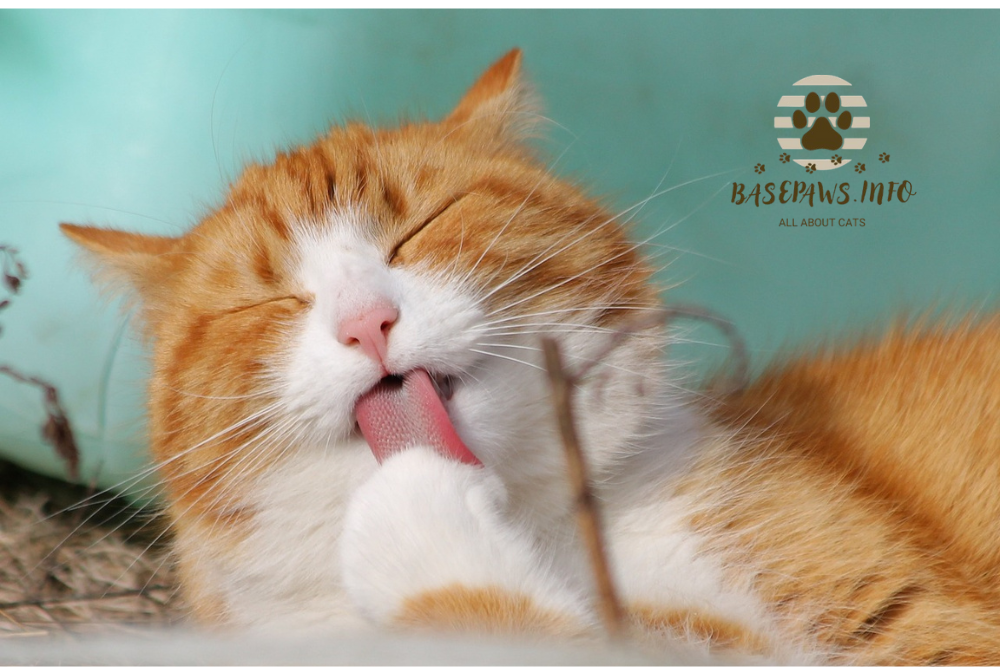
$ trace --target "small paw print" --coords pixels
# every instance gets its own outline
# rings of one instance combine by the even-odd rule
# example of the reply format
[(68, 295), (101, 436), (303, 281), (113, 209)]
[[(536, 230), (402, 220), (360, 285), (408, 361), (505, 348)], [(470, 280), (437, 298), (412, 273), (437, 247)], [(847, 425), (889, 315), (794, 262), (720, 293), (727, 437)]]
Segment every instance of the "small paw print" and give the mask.
[(754, 168), (755, 173), (760, 174), (764, 172), (765, 170), (765, 165), (761, 163), (758, 163)]
[(787, 164), (790, 160), (790, 156), (786, 153), (782, 153), (779, 158), (780, 162), (783, 163)]
[(881, 163), (886, 163), (890, 161), (890, 155), (884, 152), (879, 155), (879, 159)]
[(806, 172), (811, 174), (812, 173), (816, 171), (816, 166), (814, 163), (810, 163), (806, 165), (805, 170)]
[(839, 165), (843, 162), (841, 156), (837, 155), (833, 155), (831, 158), (831, 163), (835, 165)]
[[(812, 116), (813, 121), (812, 126), (801, 138), (802, 147), (809, 151), (822, 149), (834, 151), (840, 149), (843, 145), (843, 138), (830, 122), (831, 117), (820, 115)], [(829, 93), (822, 97), (817, 92), (810, 92), (804, 99), (806, 111), (813, 115), (819, 113), (822, 105), (830, 113), (836, 113), (841, 110), (841, 100), (838, 94), (834, 92)], [(799, 108), (792, 114), (792, 124), (796, 129), (803, 130), (809, 126), (810, 118)], [(848, 111), (844, 110), (836, 117), (835, 122), (837, 128), (842, 131), (851, 129), (853, 121), (852, 114)]]
[(863, 163), (859, 163), (855, 165), (855, 169), (856, 173), (861, 173), (865, 171), (865, 164)]

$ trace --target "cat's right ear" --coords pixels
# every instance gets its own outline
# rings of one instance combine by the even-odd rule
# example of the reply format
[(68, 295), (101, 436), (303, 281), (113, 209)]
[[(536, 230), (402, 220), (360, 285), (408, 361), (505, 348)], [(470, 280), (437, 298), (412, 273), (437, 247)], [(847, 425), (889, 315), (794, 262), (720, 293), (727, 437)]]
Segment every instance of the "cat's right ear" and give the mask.
[(169, 278), (178, 268), (185, 255), (180, 248), (183, 239), (141, 234), (109, 229), (61, 223), (60, 230), (85, 251), (85, 256), (95, 268), (98, 281), (117, 292), (124, 291), (140, 298), (146, 310), (158, 306), (164, 295), (164, 290)]
[(539, 118), (539, 104), (529, 85), (523, 79), (521, 69), (522, 53), (520, 49), (514, 48), (490, 66), (470, 88), (446, 119), (444, 124), (504, 141), (518, 141), (532, 135)]

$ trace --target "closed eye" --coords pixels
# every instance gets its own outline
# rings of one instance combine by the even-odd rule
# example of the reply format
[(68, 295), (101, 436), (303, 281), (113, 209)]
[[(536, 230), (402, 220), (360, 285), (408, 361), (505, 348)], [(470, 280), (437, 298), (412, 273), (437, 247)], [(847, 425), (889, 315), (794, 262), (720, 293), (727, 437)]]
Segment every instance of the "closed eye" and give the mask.
[(436, 219), (442, 215), (452, 206), (462, 199), (465, 195), (461, 195), (453, 198), (440, 206), (420, 224), (413, 229), (400, 240), (396, 244), (392, 249), (387, 260), (390, 263), (394, 261), (401, 248), (426, 228)]
[(303, 305), (311, 305), (313, 301), (313, 296), (304, 294), (291, 294), (277, 297), (254, 303), (244, 305), (236, 306), (224, 310), (219, 314), (223, 316), (239, 313), (254, 308), (271, 304), (277, 302), (288, 300), (294, 300)]

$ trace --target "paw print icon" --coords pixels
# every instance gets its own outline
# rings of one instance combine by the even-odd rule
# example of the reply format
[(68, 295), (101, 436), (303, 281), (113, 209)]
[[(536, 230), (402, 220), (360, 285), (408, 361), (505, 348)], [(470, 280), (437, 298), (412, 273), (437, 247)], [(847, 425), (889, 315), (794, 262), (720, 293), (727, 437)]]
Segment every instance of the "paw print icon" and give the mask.
[(778, 140), (782, 153), (781, 164), (786, 163), (785, 154), (790, 156), (789, 162), (793, 162), (803, 168), (812, 165), (811, 173), (838, 169), (852, 163), (857, 151), (865, 147), (871, 120), (867, 113), (867, 103), (864, 97), (854, 91), (850, 82), (834, 75), (812, 75), (795, 82), (793, 90), (779, 98), (777, 113), (774, 117), (774, 128), (779, 130)]
[[(803, 136), (801, 140), (802, 147), (809, 151), (825, 149), (830, 150), (839, 150), (844, 144), (842, 135), (836, 131), (826, 116), (817, 116), (810, 128)], [(810, 92), (805, 98), (805, 107), (808, 112), (815, 113), (819, 111), (822, 105), (830, 113), (835, 113), (841, 109), (841, 102), (840, 97), (835, 91), (826, 95), (822, 102), (820, 96), (815, 92)], [(836, 127), (842, 131), (850, 128), (853, 120), (852, 114), (845, 109), (836, 118)], [(797, 129), (803, 129), (810, 125), (810, 119), (799, 109), (793, 113), (792, 120), (793, 126)]]

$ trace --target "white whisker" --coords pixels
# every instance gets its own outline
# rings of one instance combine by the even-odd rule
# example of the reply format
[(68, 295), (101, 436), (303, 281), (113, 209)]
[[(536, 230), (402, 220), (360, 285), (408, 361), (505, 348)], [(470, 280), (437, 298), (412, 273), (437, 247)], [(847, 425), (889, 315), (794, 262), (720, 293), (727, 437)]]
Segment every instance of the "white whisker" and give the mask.
[(472, 350), (477, 353), (510, 361), (526, 365), (537, 370), (544, 370), (539, 366), (523, 360), (478, 349), (477, 347)]
[[(527, 194), (518, 207), (510, 216), (482, 253), (468, 273), (473, 275), (482, 261), (518, 215), (540, 186), (544, 180), (540, 177), (531, 191)], [(569, 145), (563, 150), (553, 163), (547, 170), (547, 175), (551, 172), (575, 143), (575, 141), (571, 141)]]

